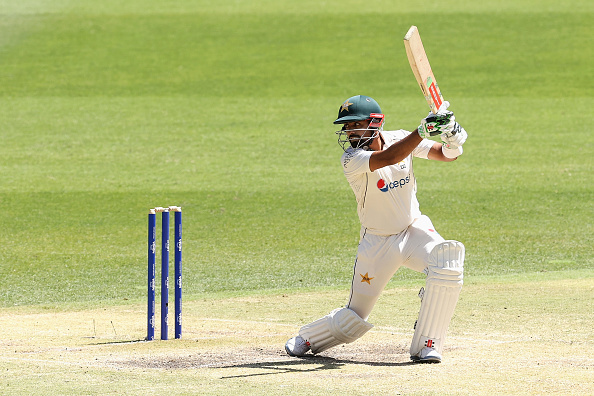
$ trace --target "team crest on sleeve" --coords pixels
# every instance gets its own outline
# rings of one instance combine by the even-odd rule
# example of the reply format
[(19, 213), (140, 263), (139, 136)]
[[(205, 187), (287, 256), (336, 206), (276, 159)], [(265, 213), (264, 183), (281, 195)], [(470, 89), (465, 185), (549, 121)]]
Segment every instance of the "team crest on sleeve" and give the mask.
[(343, 167), (346, 167), (353, 158), (355, 154), (353, 153), (355, 152), (348, 152), (344, 155), (343, 160)]

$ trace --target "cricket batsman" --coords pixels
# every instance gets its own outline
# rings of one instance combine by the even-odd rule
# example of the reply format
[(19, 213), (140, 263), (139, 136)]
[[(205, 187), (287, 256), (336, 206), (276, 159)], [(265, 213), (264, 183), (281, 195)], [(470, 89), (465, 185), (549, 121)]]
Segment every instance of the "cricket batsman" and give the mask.
[[(344, 174), (356, 198), (358, 215), (361, 225), (360, 240), (355, 261), (349, 299), (345, 307), (335, 309), (327, 315), (302, 327), (298, 335), (288, 340), (284, 348), (290, 356), (304, 356), (310, 351), (316, 354), (338, 345), (355, 341), (373, 327), (367, 320), (378, 298), (390, 279), (401, 266), (426, 274), (426, 285), (420, 290), (421, 306), (410, 349), (411, 360), (423, 363), (441, 363), (446, 333), (459, 297), (463, 281), (464, 244), (454, 240), (445, 240), (435, 229), (430, 219), (421, 213), (416, 196), (417, 185), (413, 170), (412, 157), (448, 162), (456, 160), (463, 152), (462, 146), (468, 135), (455, 120), (453, 113), (447, 110), (449, 103), (445, 101), (436, 114), (430, 113), (413, 133), (403, 130), (383, 131), (384, 117), (378, 103), (370, 97), (359, 95), (348, 98), (340, 107), (335, 124), (341, 125), (338, 141), (344, 150), (341, 159)], [(439, 134), (442, 142), (426, 139)]]

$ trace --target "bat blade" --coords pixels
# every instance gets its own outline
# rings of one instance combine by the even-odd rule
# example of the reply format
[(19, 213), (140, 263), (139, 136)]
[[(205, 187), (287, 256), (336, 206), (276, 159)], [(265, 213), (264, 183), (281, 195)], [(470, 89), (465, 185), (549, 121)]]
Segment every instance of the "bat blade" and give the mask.
[(411, 26), (404, 38), (404, 44), (409, 62), (414, 75), (432, 112), (436, 113), (444, 100), (440, 91), (423, 46), (419, 32), (416, 26)]

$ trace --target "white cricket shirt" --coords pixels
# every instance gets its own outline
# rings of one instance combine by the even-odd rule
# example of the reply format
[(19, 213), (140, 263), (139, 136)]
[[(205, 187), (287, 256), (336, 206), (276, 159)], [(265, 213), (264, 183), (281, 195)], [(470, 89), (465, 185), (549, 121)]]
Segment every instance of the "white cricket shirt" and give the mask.
[[(419, 205), (416, 195), (416, 182), (412, 167), (412, 157), (427, 158), (430, 149), (434, 142), (425, 138), (403, 161), (394, 165), (384, 167), (371, 172), (369, 166), (369, 159), (373, 151), (349, 148), (341, 157), (341, 161), (344, 173), (356, 197), (358, 214), (362, 227), (366, 228), (368, 232), (378, 235), (387, 235), (398, 234), (408, 227), (415, 219), (421, 216)], [(411, 132), (403, 130), (381, 132), (386, 148), (408, 136)]]

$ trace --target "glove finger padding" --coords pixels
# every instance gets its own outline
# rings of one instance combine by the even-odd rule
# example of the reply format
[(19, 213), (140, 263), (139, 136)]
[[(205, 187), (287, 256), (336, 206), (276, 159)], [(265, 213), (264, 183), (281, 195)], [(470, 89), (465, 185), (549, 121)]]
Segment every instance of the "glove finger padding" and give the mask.
[(454, 129), (450, 132), (445, 132), (440, 135), (442, 142), (446, 147), (450, 149), (454, 149), (462, 146), (466, 141), (468, 136), (466, 131), (455, 121)]
[(432, 136), (435, 136), (452, 131), (455, 125), (455, 119), (453, 112), (445, 110), (437, 113), (438, 114), (429, 113), (429, 115), (421, 121), (421, 123), (418, 128), (419, 135), (423, 138), (428, 138)]

